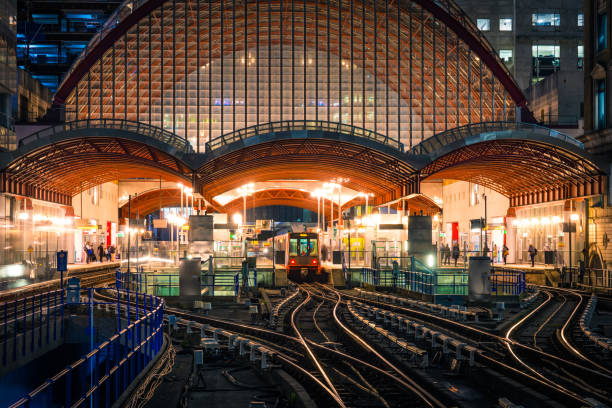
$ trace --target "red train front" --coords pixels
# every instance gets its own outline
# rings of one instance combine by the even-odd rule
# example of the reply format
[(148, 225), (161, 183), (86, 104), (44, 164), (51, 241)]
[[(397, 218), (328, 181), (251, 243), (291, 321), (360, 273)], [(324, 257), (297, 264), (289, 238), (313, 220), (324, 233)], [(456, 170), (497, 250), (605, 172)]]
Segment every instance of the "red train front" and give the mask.
[(284, 263), (287, 273), (288, 279), (297, 282), (326, 282), (326, 276), (322, 272), (320, 263), (319, 242), (318, 234), (305, 232), (300, 233), (290, 232), (275, 237), (276, 255), (276, 263)]

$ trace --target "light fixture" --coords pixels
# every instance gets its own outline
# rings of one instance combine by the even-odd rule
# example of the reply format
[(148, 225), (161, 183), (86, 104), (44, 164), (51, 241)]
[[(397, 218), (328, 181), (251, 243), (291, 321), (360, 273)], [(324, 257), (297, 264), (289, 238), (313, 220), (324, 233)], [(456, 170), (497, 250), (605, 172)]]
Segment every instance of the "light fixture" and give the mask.
[(235, 213), (232, 218), (235, 224), (240, 225), (238, 226), (242, 225), (242, 215), (239, 213)]
[(570, 220), (573, 221), (578, 221), (580, 217), (579, 216), (578, 214), (574, 213), (573, 212), (570, 216)]

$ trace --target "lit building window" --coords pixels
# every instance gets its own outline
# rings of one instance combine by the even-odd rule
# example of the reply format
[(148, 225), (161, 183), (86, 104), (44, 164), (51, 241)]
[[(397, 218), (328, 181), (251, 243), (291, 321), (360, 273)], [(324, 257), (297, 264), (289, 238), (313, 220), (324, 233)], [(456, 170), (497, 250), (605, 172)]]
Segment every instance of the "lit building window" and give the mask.
[(513, 62), (513, 50), (511, 49), (501, 49), (499, 52), (499, 56), (506, 64), (511, 65)]
[(556, 27), (560, 26), (560, 13), (532, 13), (532, 26), (543, 27)]
[(477, 26), (480, 31), (490, 31), (490, 19), (477, 19)]
[(603, 129), (606, 125), (606, 117), (605, 113), (606, 109), (606, 85), (604, 80), (597, 80), (596, 83), (596, 95), (595, 100), (596, 124), (598, 129)]
[(583, 13), (579, 13), (577, 16), (577, 26), (579, 27), (583, 27), (584, 25), (584, 15)]
[(577, 48), (577, 68), (578, 70), (582, 70), (583, 69), (584, 55), (584, 46), (582, 45), (578, 45)]
[(499, 23), (499, 31), (512, 31), (512, 18), (500, 18)]
[(533, 75), (534, 78), (544, 77), (558, 71), (560, 67), (560, 46), (552, 44), (534, 44), (532, 47)]
[(607, 15), (605, 12), (598, 15), (597, 24), (597, 51), (603, 51), (607, 46)]

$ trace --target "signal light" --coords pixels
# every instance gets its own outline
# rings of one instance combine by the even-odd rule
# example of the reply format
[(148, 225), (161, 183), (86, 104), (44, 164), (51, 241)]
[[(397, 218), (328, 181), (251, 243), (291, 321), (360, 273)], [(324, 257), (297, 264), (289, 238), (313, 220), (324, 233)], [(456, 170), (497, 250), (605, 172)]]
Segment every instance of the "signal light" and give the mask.
[(291, 259), (290, 262), (291, 265), (294, 265), (295, 263), (295, 259)]
[(312, 262), (313, 264), (317, 264), (317, 260), (315, 259), (313, 259)]

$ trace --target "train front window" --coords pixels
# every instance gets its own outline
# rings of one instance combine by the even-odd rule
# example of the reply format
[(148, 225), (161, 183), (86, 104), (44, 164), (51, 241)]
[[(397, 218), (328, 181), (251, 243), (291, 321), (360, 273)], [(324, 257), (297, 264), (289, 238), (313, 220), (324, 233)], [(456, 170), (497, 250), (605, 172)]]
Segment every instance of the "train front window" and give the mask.
[(295, 238), (291, 238), (289, 241), (289, 256), (297, 256), (298, 254), (298, 245), (297, 241), (299, 241)]
[(318, 241), (315, 239), (310, 239), (309, 242), (309, 255), (312, 256), (318, 256)]
[(299, 248), (299, 252), (300, 256), (307, 256), (308, 254), (308, 239), (306, 238), (302, 238), (300, 239)]

